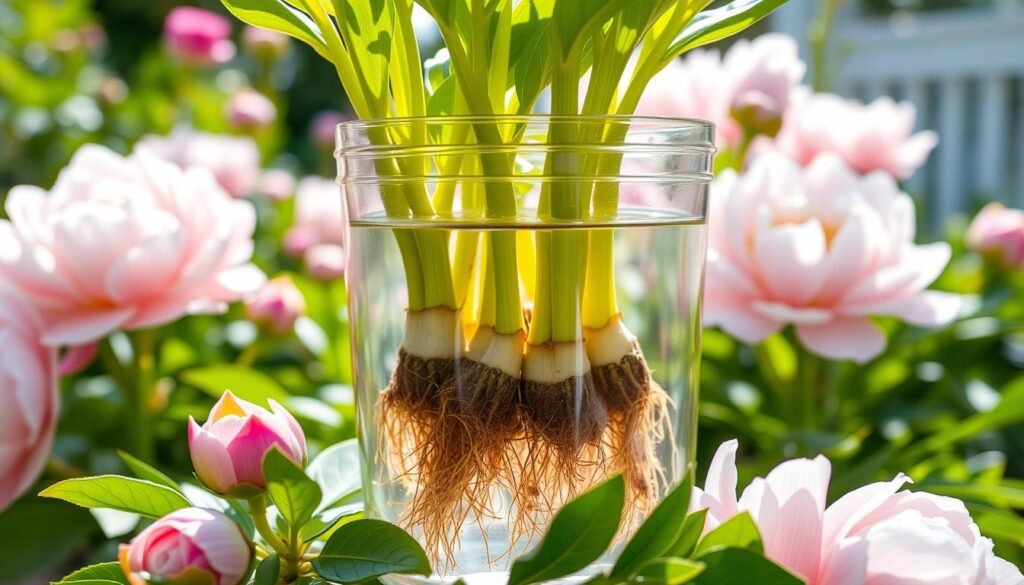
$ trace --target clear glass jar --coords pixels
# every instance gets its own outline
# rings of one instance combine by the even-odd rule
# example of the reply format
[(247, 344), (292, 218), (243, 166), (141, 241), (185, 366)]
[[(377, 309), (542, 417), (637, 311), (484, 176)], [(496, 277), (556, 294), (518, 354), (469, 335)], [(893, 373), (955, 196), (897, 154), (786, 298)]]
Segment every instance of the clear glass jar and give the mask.
[[(537, 543), (552, 515), (569, 500), (612, 474), (623, 473), (628, 487), (623, 520), (632, 528), (684, 474), (694, 454), (701, 331), (701, 297), (706, 244), (705, 216), (714, 149), (712, 125), (700, 121), (662, 118), (513, 116), (505, 117), (456, 117), (347, 122), (338, 126), (338, 171), (349, 215), (348, 300), (367, 516), (401, 524), (423, 543), (438, 572), (428, 582), (505, 583), (509, 562)], [(400, 577), (400, 582), (424, 582), (420, 577)]]

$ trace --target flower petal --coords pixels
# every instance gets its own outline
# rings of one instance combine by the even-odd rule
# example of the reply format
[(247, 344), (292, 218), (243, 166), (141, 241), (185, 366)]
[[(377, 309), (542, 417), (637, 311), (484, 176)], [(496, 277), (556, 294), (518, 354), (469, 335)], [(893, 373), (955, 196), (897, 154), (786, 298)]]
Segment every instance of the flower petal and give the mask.
[(797, 336), (804, 345), (813, 352), (826, 358), (838, 360), (850, 359), (863, 364), (881, 353), (885, 346), (885, 334), (879, 327), (868, 319), (841, 317), (824, 324), (816, 325), (803, 324), (796, 327)]

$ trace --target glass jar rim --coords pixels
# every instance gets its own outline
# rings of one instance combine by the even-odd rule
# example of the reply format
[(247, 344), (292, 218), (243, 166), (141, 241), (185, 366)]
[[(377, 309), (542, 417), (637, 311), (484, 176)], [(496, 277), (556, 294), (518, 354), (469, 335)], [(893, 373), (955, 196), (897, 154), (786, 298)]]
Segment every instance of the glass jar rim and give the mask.
[(691, 130), (699, 128), (712, 133), (716, 126), (711, 121), (694, 118), (645, 115), (596, 114), (567, 115), (557, 114), (496, 114), (494, 115), (451, 115), (396, 117), (346, 120), (337, 125), (336, 131), (358, 131), (411, 123), (450, 124), (474, 124), (488, 122), (511, 123), (530, 123), (547, 124), (560, 122), (627, 123), (665, 131), (676, 130)]

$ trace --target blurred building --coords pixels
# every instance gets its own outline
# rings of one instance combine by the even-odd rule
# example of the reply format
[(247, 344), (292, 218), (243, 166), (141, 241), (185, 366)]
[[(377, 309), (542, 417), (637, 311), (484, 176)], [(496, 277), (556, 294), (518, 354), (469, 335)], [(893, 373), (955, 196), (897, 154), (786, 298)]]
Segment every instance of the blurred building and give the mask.
[[(929, 223), (935, 228), (953, 213), (971, 211), (981, 199), (996, 199), (1020, 207), (1024, 206), (1024, 0), (845, 0), (839, 7), (830, 46), (828, 75), (830, 90), (843, 95), (869, 100), (885, 94), (914, 102), (919, 110), (918, 127), (938, 130), (941, 142), (927, 167), (908, 183), (908, 190), (922, 197)], [(815, 17), (818, 1), (794, 0), (773, 16), (772, 27), (800, 39), (802, 56), (810, 58), (807, 30)]]

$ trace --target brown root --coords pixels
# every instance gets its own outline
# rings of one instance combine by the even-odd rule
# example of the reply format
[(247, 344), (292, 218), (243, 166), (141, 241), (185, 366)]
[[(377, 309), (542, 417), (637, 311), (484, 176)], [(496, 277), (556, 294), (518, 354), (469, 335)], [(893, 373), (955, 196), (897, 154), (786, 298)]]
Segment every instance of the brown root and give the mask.
[(465, 360), (452, 380), (441, 389), (438, 414), (424, 443), (417, 489), (403, 519), (406, 524), (422, 531), (426, 551), (437, 559), (443, 556), (451, 559), (456, 549), (461, 524), (471, 516), (478, 522), (496, 514), (491, 501), (492, 487), (505, 467), (506, 447), (521, 431), (517, 408), (520, 380), (503, 370), (472, 360)]
[(380, 395), (378, 404), (380, 425), (383, 431), (379, 437), (378, 448), (385, 455), (397, 477), (406, 482), (414, 482), (418, 471), (421, 451), (439, 415), (441, 388), (454, 377), (456, 360), (448, 358), (424, 358), (412, 355), (401, 348), (389, 385)]
[[(615, 363), (592, 367), (595, 389), (607, 406), (609, 419), (611, 463), (614, 470), (624, 475), (630, 495), (627, 499), (633, 511), (646, 513), (655, 505), (660, 492), (667, 484), (666, 470), (657, 456), (657, 446), (672, 434), (669, 416), (670, 399), (663, 389), (652, 379), (649, 368), (638, 344), (634, 341), (633, 350)], [(627, 512), (626, 518), (634, 516)]]

